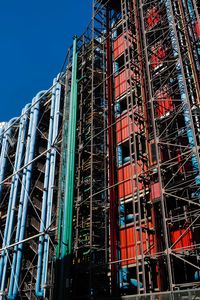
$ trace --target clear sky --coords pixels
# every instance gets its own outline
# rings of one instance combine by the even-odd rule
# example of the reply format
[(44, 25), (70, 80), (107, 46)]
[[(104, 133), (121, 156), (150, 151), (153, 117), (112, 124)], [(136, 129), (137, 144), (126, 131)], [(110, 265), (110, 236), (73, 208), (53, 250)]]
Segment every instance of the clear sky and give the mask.
[(21, 0), (15, 0), (7, 1), (1, 1), (0, 14), (0, 122), (9, 120), (11, 118), (20, 114), (23, 107), (26, 103), (30, 102), (36, 93), (41, 90), (48, 89), (51, 85), (53, 79), (60, 70), (66, 54), (68, 46), (72, 44), (72, 38), (74, 34), (80, 35), (90, 21), (92, 8), (91, 4), (92, 0)]

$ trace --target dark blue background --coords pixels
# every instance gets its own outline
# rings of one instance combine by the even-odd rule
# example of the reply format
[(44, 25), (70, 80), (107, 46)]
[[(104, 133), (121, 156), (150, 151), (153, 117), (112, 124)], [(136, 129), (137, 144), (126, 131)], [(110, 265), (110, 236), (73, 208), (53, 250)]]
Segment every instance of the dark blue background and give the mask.
[(68, 48), (72, 43), (72, 38), (74, 34), (80, 35), (90, 21), (92, 8), (92, 0), (58, 0), (54, 1), (50, 0), (12, 0), (10, 1), (1, 1), (0, 12), (0, 121), (6, 121), (15, 116), (19, 115), (24, 105), (32, 100), (33, 96), (40, 90), (48, 89), (51, 85), (53, 79), (60, 70), (62, 65)]

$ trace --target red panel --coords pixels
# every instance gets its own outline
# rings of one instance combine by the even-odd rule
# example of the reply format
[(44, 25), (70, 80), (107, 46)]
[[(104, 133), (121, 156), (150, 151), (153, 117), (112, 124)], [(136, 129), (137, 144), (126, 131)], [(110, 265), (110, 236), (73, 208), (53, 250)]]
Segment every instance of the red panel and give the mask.
[[(173, 231), (170, 233), (171, 239), (171, 244), (175, 244), (172, 248), (172, 249), (176, 249), (185, 248), (184, 250), (185, 250), (189, 247), (193, 245), (192, 237), (192, 233), (190, 229), (189, 230), (183, 229), (178, 229), (180, 230)], [(180, 239), (180, 237), (182, 234), (183, 236)]]
[(153, 47), (152, 50), (153, 54), (150, 59), (150, 62), (152, 69), (156, 69), (158, 66), (162, 65), (163, 62), (166, 57), (166, 51), (162, 48), (164, 47), (158, 46), (160, 47)]
[(147, 27), (148, 30), (152, 29), (160, 20), (160, 16), (156, 7), (152, 7), (154, 8), (148, 10), (146, 17), (146, 21)]
[[(127, 47), (131, 45), (131, 43), (129, 39), (128, 41), (126, 37), (127, 35), (125, 34), (121, 34), (114, 42), (114, 57), (115, 61), (127, 48)], [(128, 36), (129, 38), (129, 33)]]
[[(131, 165), (129, 164), (124, 166), (123, 166), (118, 169), (118, 181), (119, 183), (118, 188), (118, 192), (119, 198), (123, 198), (128, 196), (132, 194), (133, 192), (135, 193), (138, 189), (141, 190), (142, 190), (143, 187), (142, 182), (141, 184), (140, 181), (138, 186), (136, 185), (136, 181), (134, 178), (133, 185), (131, 179), (131, 175), (134, 176), (135, 174), (135, 166), (133, 163), (132, 168), (132, 175), (131, 172)], [(138, 176), (141, 172), (142, 174), (142, 169), (141, 164), (142, 163), (138, 162), (137, 167)]]
[[(142, 240), (140, 244), (140, 235), (139, 230), (135, 232), (134, 227), (128, 227), (130, 228), (121, 229), (120, 232), (120, 246), (121, 254), (122, 266), (129, 264), (134, 264), (136, 261), (136, 255), (141, 255), (141, 243), (142, 245), (144, 255), (151, 254), (152, 256), (155, 252), (155, 236), (152, 234), (147, 235), (147, 233), (146, 232), (142, 232)], [(136, 242), (138, 243), (137, 248), (136, 247)], [(136, 235), (136, 239), (135, 241), (135, 237)], [(149, 238), (149, 243), (148, 241)]]
[(200, 25), (197, 20), (194, 25), (195, 32), (197, 37), (200, 37)]
[(115, 77), (115, 94), (116, 98), (125, 93), (127, 88), (131, 86), (127, 84), (126, 78), (126, 74), (125, 70), (120, 73), (120, 74)]
[(157, 182), (153, 184), (152, 183), (151, 188), (150, 197), (151, 201), (153, 201), (161, 197), (160, 184), (161, 183)]
[(124, 116), (120, 117), (117, 121), (116, 126), (117, 142), (118, 143), (119, 143), (128, 138), (130, 133), (132, 132), (132, 128), (131, 130), (132, 124), (132, 120), (126, 113)]
[[(129, 137), (129, 136), (133, 131), (133, 122), (131, 117), (129, 113), (124, 114), (124, 115), (117, 119), (116, 127), (117, 139), (117, 143), (119, 143), (123, 141)], [(138, 132), (138, 127), (134, 122), (134, 131), (137, 132)]]
[(119, 74), (115, 76), (115, 97), (117, 98), (123, 95), (130, 87), (130, 81), (131, 77), (134, 77), (133, 71), (129, 70), (122, 70)]
[(160, 117), (164, 116), (169, 112), (173, 110), (173, 104), (172, 99), (169, 94), (168, 91), (167, 86), (164, 86), (162, 90), (157, 92), (156, 95), (156, 101), (157, 99), (155, 114), (156, 112), (156, 117)]

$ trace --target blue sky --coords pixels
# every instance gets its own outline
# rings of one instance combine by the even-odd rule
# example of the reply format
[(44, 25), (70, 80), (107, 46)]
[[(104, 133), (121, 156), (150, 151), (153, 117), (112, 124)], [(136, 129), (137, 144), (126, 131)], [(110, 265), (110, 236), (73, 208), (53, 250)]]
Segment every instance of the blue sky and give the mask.
[(0, 108), (0, 121), (6, 121), (15, 116), (19, 115), (24, 105), (32, 100), (33, 96), (40, 90), (48, 89), (51, 85), (53, 79), (60, 70), (66, 54), (67, 48), (71, 45), (73, 35), (76, 34), (80, 35), (84, 30), (90, 20), (92, 7), (91, 6), (92, 0), (58, 0), (54, 1), (50, 0), (13, 0), (9, 1), (2, 1), (0, 11)]

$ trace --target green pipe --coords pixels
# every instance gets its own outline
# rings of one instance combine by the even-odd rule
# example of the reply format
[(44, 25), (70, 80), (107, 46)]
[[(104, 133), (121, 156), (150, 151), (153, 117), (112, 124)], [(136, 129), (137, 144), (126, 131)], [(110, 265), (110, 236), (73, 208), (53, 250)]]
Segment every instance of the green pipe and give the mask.
[(59, 209), (58, 217), (57, 242), (58, 242), (56, 250), (56, 259), (60, 259), (61, 241), (62, 229), (63, 209), (64, 201), (65, 193), (64, 195), (65, 183), (66, 168), (67, 162), (67, 146), (68, 138), (67, 131), (68, 133), (69, 113), (69, 107), (70, 99), (69, 94), (70, 96), (70, 90), (68, 82), (69, 80), (68, 71), (70, 70), (67, 70), (66, 83), (66, 95), (64, 107), (64, 113), (63, 118), (64, 120), (62, 138), (63, 142), (62, 147), (62, 152), (61, 169), (60, 190), (60, 201), (58, 211)]
[(75, 35), (73, 43), (73, 48), (72, 71), (71, 89), (70, 98), (69, 120), (68, 129), (68, 136), (66, 166), (65, 187), (64, 194), (65, 196), (63, 210), (63, 223), (61, 245), (61, 259), (64, 259), (66, 256), (71, 254), (72, 246), (72, 232), (73, 210), (74, 186), (75, 164), (75, 158), (76, 136), (76, 132), (77, 110), (77, 57), (78, 59), (77, 50), (77, 38)]

